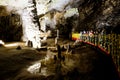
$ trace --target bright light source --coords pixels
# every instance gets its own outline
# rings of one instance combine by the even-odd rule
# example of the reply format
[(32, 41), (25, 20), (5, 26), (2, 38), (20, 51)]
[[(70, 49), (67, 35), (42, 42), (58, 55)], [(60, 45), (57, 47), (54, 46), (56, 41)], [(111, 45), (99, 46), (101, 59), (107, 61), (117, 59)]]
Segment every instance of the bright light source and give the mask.
[(0, 44), (4, 45), (5, 43), (1, 40), (0, 39)]

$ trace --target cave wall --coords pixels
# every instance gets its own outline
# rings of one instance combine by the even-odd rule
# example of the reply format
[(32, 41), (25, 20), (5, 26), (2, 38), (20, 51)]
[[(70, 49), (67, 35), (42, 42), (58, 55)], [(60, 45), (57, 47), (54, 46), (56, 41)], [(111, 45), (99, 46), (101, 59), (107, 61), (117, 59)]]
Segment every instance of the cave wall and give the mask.
[(91, 29), (93, 30), (98, 28), (99, 27), (108, 27), (105, 25), (98, 26), (102, 23), (107, 24), (110, 26), (112, 26), (112, 28), (111, 28), (113, 32), (117, 32), (113, 29), (120, 24), (120, 13), (119, 15), (120, 11), (120, 1), (118, 0), (83, 0), (82, 4), (81, 2), (78, 8), (79, 12), (79, 26), (75, 29), (79, 31), (82, 30), (91, 30)]
[[(7, 10), (4, 9), (6, 9), (6, 8), (2, 6), (2, 9), (0, 5), (0, 10), (1, 8), (0, 13), (0, 39), (4, 41), (20, 41), (21, 40), (22, 32), (22, 28), (20, 19), (20, 15), (13, 12), (9, 13), (8, 14)], [(5, 10), (6, 12), (4, 12)]]

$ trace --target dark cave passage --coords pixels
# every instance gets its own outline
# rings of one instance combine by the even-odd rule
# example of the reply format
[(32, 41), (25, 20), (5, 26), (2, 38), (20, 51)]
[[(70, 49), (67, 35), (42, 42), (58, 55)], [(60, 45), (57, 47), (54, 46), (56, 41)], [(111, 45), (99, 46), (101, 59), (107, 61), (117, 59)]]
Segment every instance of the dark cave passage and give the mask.
[(9, 14), (11, 15), (4, 16), (0, 16), (0, 39), (6, 42), (19, 41), (20, 41), (23, 34), (22, 27), (20, 20), (20, 16), (17, 14)]

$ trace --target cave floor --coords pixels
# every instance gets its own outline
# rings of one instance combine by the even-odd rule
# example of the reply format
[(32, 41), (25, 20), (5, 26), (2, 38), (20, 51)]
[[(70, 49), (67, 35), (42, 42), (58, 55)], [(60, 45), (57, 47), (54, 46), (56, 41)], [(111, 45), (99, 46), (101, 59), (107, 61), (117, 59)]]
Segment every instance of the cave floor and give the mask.
[[(115, 66), (110, 56), (105, 54), (101, 52), (99, 52), (92, 48), (88, 46), (81, 44), (77, 47), (69, 51), (65, 50), (62, 51), (62, 58), (60, 59), (57, 57), (55, 60), (54, 56), (56, 55), (57, 56), (57, 54), (53, 38), (51, 38), (47, 40), (47, 46), (43, 46), (45, 47), (49, 47), (49, 49), (35, 49), (28, 47), (26, 47), (24, 42), (18, 42), (6, 43), (6, 47), (0, 47), (0, 79), (3, 80), (119, 80), (117, 71), (116, 70)], [(74, 41), (62, 39), (59, 39), (58, 42), (61, 46), (66, 45), (73, 45), (74, 43)], [(39, 62), (41, 67), (32, 72), (28, 71), (28, 69), (29, 67)], [(21, 46), (21, 49), (17, 49), (16, 50), (17, 46)], [(64, 59), (63, 57), (64, 55)]]

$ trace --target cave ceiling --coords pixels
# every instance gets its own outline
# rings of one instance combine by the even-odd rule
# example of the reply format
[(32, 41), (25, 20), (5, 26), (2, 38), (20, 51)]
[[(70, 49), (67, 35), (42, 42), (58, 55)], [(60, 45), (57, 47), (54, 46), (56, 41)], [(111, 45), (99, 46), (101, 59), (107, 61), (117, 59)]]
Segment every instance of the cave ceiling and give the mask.
[(111, 27), (113, 28), (117, 26), (119, 26), (120, 18), (120, 13), (119, 15), (120, 11), (120, 6), (119, 8), (120, 4), (120, 1), (118, 0), (87, 0), (89, 1), (85, 0), (84, 0), (83, 4), (80, 5), (78, 9), (79, 9), (80, 20), (79, 22), (82, 28), (84, 26), (85, 29), (88, 28), (96, 29), (105, 27), (109, 26), (113, 26)]
[[(53, 17), (55, 15), (57, 15), (53, 12), (57, 12), (62, 14), (64, 13), (66, 15), (67, 10), (74, 8), (77, 8), (79, 13), (79, 20), (78, 24), (80, 24), (77, 26), (77, 30), (86, 30), (102, 28), (108, 26), (112, 26), (112, 28), (116, 27), (116, 26), (118, 27), (120, 23), (120, 1), (118, 0), (36, 0), (37, 4), (36, 3), (37, 7), (37, 11), (40, 18), (41, 17), (49, 13), (54, 13)], [(21, 14), (22, 13), (22, 9), (24, 9), (27, 5), (27, 0), (0, 0), (0, 16), (4, 15), (8, 15), (11, 11), (13, 11)], [(63, 15), (62, 17), (64, 17)]]

